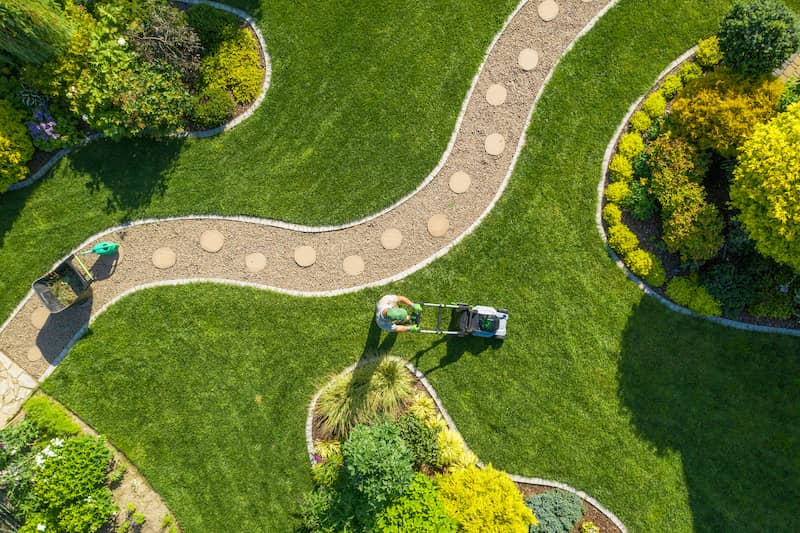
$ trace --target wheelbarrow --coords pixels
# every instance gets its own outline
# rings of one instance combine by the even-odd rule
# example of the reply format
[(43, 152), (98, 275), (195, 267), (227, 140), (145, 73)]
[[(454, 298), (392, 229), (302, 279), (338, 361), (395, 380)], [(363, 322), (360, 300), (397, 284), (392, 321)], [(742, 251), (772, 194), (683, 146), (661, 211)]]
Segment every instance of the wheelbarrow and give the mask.
[(91, 253), (102, 255), (117, 253), (118, 243), (100, 242), (90, 250), (81, 253), (77, 255), (72, 254), (59, 264), (50, 272), (35, 281), (32, 285), (33, 290), (51, 314), (58, 313), (71, 306), (86, 300), (90, 293), (90, 287), (95, 278), (79, 256)]

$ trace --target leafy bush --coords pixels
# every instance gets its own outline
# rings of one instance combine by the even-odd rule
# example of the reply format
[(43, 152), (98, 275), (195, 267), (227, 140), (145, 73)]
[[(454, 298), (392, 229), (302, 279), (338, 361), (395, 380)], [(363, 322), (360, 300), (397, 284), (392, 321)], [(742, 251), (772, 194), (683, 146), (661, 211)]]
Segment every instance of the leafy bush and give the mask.
[(34, 149), (26, 128), (23, 123), (24, 114), (13, 106), (8, 100), (0, 99), (0, 193), (10, 185), (27, 177), (28, 171), (26, 164), (33, 155)]
[(783, 92), (779, 101), (779, 110), (784, 111), (793, 103), (800, 101), (800, 78), (795, 77), (790, 79), (786, 83), (785, 91)]
[(336, 530), (329, 517), (332, 507), (334, 504), (335, 492), (323, 488), (305, 493), (302, 498), (300, 505), (300, 517), (303, 530), (315, 533), (332, 533)]
[(655, 198), (648, 191), (646, 186), (642, 185), (639, 181), (633, 180), (630, 185), (630, 193), (625, 201), (624, 206), (635, 219), (643, 221), (650, 220), (656, 215), (658, 208)]
[(675, 210), (663, 220), (663, 239), (670, 252), (679, 253), (683, 261), (692, 261), (697, 263), (711, 259), (718, 253), (724, 243), (724, 238), (723, 234), (724, 222), (715, 204), (705, 203), (690, 205)]
[(668, 100), (673, 98), (683, 86), (682, 80), (680, 76), (676, 74), (672, 74), (665, 77), (660, 90), (666, 99)]
[(620, 138), (618, 146), (618, 151), (620, 155), (630, 160), (640, 155), (644, 149), (644, 143), (641, 136), (635, 133), (625, 133)]
[(631, 129), (635, 132), (642, 134), (645, 133), (652, 124), (652, 120), (645, 112), (641, 110), (637, 110), (631, 117), (630, 122)]
[(397, 415), (402, 407), (411, 399), (413, 393), (410, 376), (402, 362), (392, 359), (382, 360), (357, 367), (352, 373), (338, 376), (322, 391), (317, 403), (317, 413), (321, 419), (320, 431), (323, 438), (340, 438), (345, 436), (355, 424), (376, 421), (383, 415)]
[(658, 258), (650, 252), (637, 248), (625, 255), (624, 260), (626, 264), (632, 273), (641, 278), (650, 285), (655, 287), (659, 287), (665, 283), (665, 274), (663, 266)]
[(184, 80), (191, 82), (195, 79), (200, 68), (201, 43), (197, 35), (189, 23), (185, 13), (165, 2), (150, 0), (145, 2), (144, 12), (145, 16), (136, 20), (128, 27), (125, 36), (132, 47), (146, 62), (166, 66), (180, 72)]
[(655, 91), (643, 101), (642, 108), (641, 108), (651, 119), (655, 119), (665, 114), (666, 110), (666, 100), (663, 94), (659, 91)]
[(700, 278), (701, 285), (714, 297), (720, 302), (724, 315), (738, 317), (741, 312), (753, 302), (755, 295), (754, 285), (756, 281), (743, 269), (738, 270), (732, 263), (720, 263), (712, 267), (702, 274)]
[(198, 36), (203, 47), (209, 50), (213, 50), (217, 48), (220, 43), (233, 37), (239, 27), (240, 21), (235, 15), (212, 7), (204, 4), (198, 4), (191, 7), (187, 12), (189, 25), (194, 29)]
[(651, 272), (645, 276), (644, 281), (653, 287), (661, 287), (665, 283), (666, 279), (666, 273), (663, 266), (661, 262), (658, 258), (654, 257), (653, 260), (653, 266)]
[(354, 427), (348, 439), (342, 446), (343, 460), (343, 472), (346, 485), (350, 488), (360, 501), (360, 505), (374, 511), (379, 510), (392, 501), (405, 493), (411, 483), (414, 474), (412, 466), (413, 462), (413, 454), (401, 437), (397, 427), (387, 420), (370, 426), (358, 425)]
[(418, 392), (414, 394), (406, 412), (412, 414), (423, 420), (428, 427), (438, 430), (447, 428), (447, 424), (442, 418), (436, 405), (432, 398), (426, 393)]
[(607, 226), (612, 226), (620, 224), (622, 220), (622, 212), (619, 206), (615, 204), (611, 203), (606, 203), (602, 211), (602, 218)]
[(422, 533), (455, 533), (458, 529), (456, 524), (447, 514), (440, 496), (433, 482), (423, 474), (416, 473), (405, 495), (399, 498), (380, 512), (376, 519), (377, 531), (388, 533), (403, 533), (407, 532)]
[(26, 413), (26, 418), (37, 427), (43, 436), (48, 438), (52, 437), (77, 435), (80, 431), (80, 426), (75, 422), (61, 405), (57, 404), (47, 397), (43, 396), (36, 396), (27, 400), (23, 406)]
[(719, 38), (715, 35), (708, 38), (700, 40), (698, 43), (698, 48), (695, 54), (695, 60), (700, 67), (707, 70), (712, 68), (722, 61), (723, 57), (719, 47)]
[(583, 506), (580, 497), (572, 493), (560, 490), (555, 490), (531, 496), (526, 499), (526, 505), (535, 515), (539, 524), (530, 528), (530, 533), (570, 533), (575, 525), (583, 515)]
[(237, 103), (250, 103), (258, 96), (262, 85), (263, 73), (260, 66), (259, 46), (256, 40), (248, 30), (242, 29), (236, 32), (235, 36), (222, 42), (216, 51), (204, 58), (202, 62), (202, 85), (206, 88), (220, 88), (229, 90)]
[(752, 137), (742, 146), (730, 190), (731, 205), (740, 210), (738, 218), (746, 232), (755, 243), (759, 252), (789, 266), (796, 271), (800, 271), (800, 174), (797, 155), (800, 149), (800, 103), (795, 103), (769, 123), (757, 127)]
[(604, 195), (607, 202), (621, 204), (625, 202), (630, 193), (630, 189), (628, 184), (620, 181), (608, 184), (605, 189)]
[(194, 97), (192, 102), (191, 117), (192, 123), (200, 129), (208, 129), (222, 125), (231, 117), (235, 108), (236, 104), (233, 98), (226, 89), (219, 87), (211, 87), (205, 89), (198, 95)]
[(477, 455), (467, 449), (462, 437), (458, 432), (448, 429), (441, 429), (437, 435), (437, 444), (440, 456), (439, 461), (442, 466), (453, 470), (465, 468), (475, 465), (478, 461)]
[(424, 465), (428, 465), (435, 468), (440, 467), (440, 456), (437, 441), (437, 437), (439, 430), (430, 427), (425, 424), (424, 420), (413, 414), (408, 413), (398, 417), (397, 424), (401, 437), (406, 443), (412, 452), (414, 460), (414, 466), (417, 470)]
[(749, 75), (768, 74), (783, 64), (800, 46), (800, 36), (797, 19), (793, 12), (781, 2), (774, 0), (752, 0), (746, 1), (738, 0), (721, 22), (719, 33), (719, 46), (726, 63), (735, 70)]
[(609, 246), (619, 254), (624, 256), (624, 255), (638, 247), (639, 243), (637, 236), (626, 226), (622, 223), (612, 226), (608, 230), (608, 240)]
[(467, 533), (481, 533), (489, 531), (500, 531), (512, 533), (527, 533), (529, 526), (538, 524), (532, 511), (526, 507), (520, 493), (508, 475), (489, 466), (482, 469), (472, 466), (439, 476), (436, 479), (447, 514), (457, 522), (460, 531)]
[(666, 289), (666, 293), (668, 297), (678, 304), (686, 307), (700, 315), (709, 316), (721, 316), (721, 304), (703, 287), (699, 286), (695, 277), (686, 277), (676, 276), (669, 281)]
[(736, 156), (736, 150), (752, 133), (758, 124), (765, 122), (776, 114), (778, 102), (784, 88), (782, 81), (765, 78), (750, 79), (722, 69), (718, 69), (704, 77), (691, 81), (673, 103), (671, 117), (678, 135), (686, 138), (697, 145), (701, 150), (712, 149), (728, 159)]
[(698, 78), (702, 76), (702, 69), (696, 62), (692, 61), (687, 61), (680, 67), (678, 73), (684, 85), (690, 81)]
[(104, 526), (118, 509), (114, 504), (111, 492), (106, 485), (106, 476), (111, 460), (111, 454), (102, 439), (86, 436), (64, 439), (54, 439), (36, 455), (34, 462), (35, 474), (32, 485), (30, 507), (25, 526), (32, 525), (27, 531), (34, 531), (37, 524), (44, 524), (49, 531), (95, 531)]
[(329, 488), (333, 488), (336, 484), (343, 461), (343, 456), (340, 443), (336, 441), (330, 441), (326, 442), (320, 442), (315, 445), (315, 452), (314, 463), (312, 466), (312, 478), (316, 486), (323, 486)]
[(756, 317), (763, 318), (783, 320), (791, 318), (794, 310), (794, 304), (791, 297), (787, 294), (777, 293), (771, 294), (763, 294), (751, 305), (747, 309), (749, 313)]
[(671, 190), (688, 181), (700, 183), (707, 169), (708, 161), (704, 154), (697, 150), (695, 146), (678, 137), (673, 136), (670, 132), (666, 132), (649, 143), (646, 149), (647, 162), (652, 178), (650, 183), (652, 193), (660, 199), (669, 195)]
[(618, 181), (629, 182), (633, 175), (633, 169), (629, 159), (618, 153), (614, 155), (608, 167), (610, 180), (613, 181)]
[[(28, 452), (38, 439), (40, 439), (40, 434), (38, 428), (28, 420), (24, 420), (16, 425), (10, 425), (0, 430), (0, 470), (5, 470), (12, 460), (19, 457)], [(7, 487), (6, 479), (4, 477), (2, 485)]]

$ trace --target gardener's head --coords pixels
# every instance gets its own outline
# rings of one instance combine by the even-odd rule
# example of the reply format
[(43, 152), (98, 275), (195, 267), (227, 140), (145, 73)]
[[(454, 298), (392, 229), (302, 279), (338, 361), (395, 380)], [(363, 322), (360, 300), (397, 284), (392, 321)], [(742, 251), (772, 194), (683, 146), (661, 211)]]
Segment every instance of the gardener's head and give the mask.
[(397, 307), (393, 307), (386, 312), (386, 317), (394, 322), (402, 322), (406, 320), (409, 314), (404, 309)]

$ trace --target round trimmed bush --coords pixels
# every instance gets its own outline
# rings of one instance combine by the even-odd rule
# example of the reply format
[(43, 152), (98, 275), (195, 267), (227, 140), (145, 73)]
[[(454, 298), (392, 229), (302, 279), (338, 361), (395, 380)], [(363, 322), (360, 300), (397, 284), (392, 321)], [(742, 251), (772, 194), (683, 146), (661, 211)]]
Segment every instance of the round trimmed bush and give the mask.
[(619, 154), (629, 159), (629, 160), (638, 157), (644, 150), (644, 143), (640, 135), (636, 133), (624, 133), (619, 140), (618, 150)]
[(630, 121), (630, 125), (633, 131), (640, 133), (645, 133), (649, 129), (652, 124), (652, 120), (643, 110), (637, 110), (631, 117)]
[(609, 226), (614, 226), (621, 223), (622, 219), (622, 212), (619, 206), (613, 203), (608, 203), (603, 207), (602, 214), (602, 218), (605, 223)]
[(626, 226), (620, 223), (609, 228), (608, 233), (608, 243), (611, 248), (623, 256), (637, 248), (639, 244), (638, 237)]
[(726, 64), (738, 72), (750, 75), (767, 74), (781, 66), (800, 46), (800, 36), (797, 19), (793, 12), (784, 4), (775, 0), (753, 0), (745, 1), (739, 0), (721, 21), (719, 33), (719, 47)]
[(664, 96), (660, 91), (656, 91), (646, 98), (642, 105), (642, 110), (653, 119), (655, 119), (665, 114), (666, 110), (666, 100)]
[(383, 510), (376, 518), (377, 531), (388, 532), (443, 533), (455, 533), (458, 529), (456, 523), (447, 515), (437, 488), (431, 480), (423, 474), (417, 473), (405, 494)]
[(527, 507), (533, 511), (538, 520), (539, 524), (530, 528), (530, 533), (570, 533), (576, 524), (583, 516), (583, 507), (581, 499), (577, 495), (561, 490), (555, 490), (531, 496), (525, 500)]
[(621, 182), (610, 183), (605, 190), (605, 197), (607, 201), (612, 203), (621, 204), (626, 200), (630, 193), (630, 189), (627, 183), (619, 181)]
[(719, 38), (715, 35), (713, 36), (699, 41), (697, 50), (695, 54), (695, 60), (699, 66), (705, 69), (710, 69), (717, 65), (723, 58), (719, 48)]
[(633, 176), (633, 168), (629, 159), (621, 154), (615, 154), (609, 165), (609, 176), (612, 181), (621, 181), (626, 182), (630, 181)]
[(193, 99), (191, 114), (191, 120), (199, 129), (210, 129), (224, 124), (232, 115), (236, 104), (233, 98), (226, 89), (219, 87), (208, 87)]
[(702, 69), (697, 63), (692, 61), (688, 61), (683, 64), (679, 69), (678, 73), (684, 85), (690, 81), (698, 78), (702, 76)]
[(673, 74), (667, 76), (664, 80), (661, 87), (661, 91), (666, 99), (670, 99), (674, 97), (682, 87), (683, 83), (680, 76), (677, 74)]

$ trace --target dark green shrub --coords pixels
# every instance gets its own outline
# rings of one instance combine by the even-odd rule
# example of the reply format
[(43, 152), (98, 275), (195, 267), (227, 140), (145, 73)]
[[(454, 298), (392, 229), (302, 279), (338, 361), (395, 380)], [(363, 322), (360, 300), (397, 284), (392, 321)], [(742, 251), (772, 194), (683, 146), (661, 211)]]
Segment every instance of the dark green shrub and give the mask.
[(658, 213), (658, 208), (655, 197), (649, 193), (646, 186), (642, 185), (638, 180), (632, 180), (630, 187), (630, 193), (623, 205), (630, 213), (633, 217), (639, 220), (644, 221), (652, 219)]
[(727, 65), (739, 72), (750, 75), (767, 74), (781, 66), (800, 46), (800, 37), (797, 18), (792, 11), (781, 2), (774, 0), (739, 0), (722, 20), (718, 34), (720, 50)]
[(738, 271), (732, 263), (720, 263), (712, 267), (702, 274), (700, 278), (701, 285), (707, 289), (710, 294), (720, 302), (725, 316), (738, 317), (743, 310), (753, 302), (755, 296), (754, 281), (743, 269)]
[(72, 419), (67, 411), (61, 405), (57, 404), (47, 397), (43, 396), (37, 396), (31, 398), (25, 402), (24, 407), (27, 419), (38, 428), (42, 435), (47, 438), (59, 436), (66, 436), (77, 435), (80, 431), (80, 426)]
[(311, 533), (332, 533), (336, 530), (330, 519), (330, 514), (334, 500), (335, 494), (330, 490), (323, 488), (319, 488), (313, 491), (305, 493), (300, 504), (300, 517), (302, 525), (302, 530)]
[(388, 420), (371, 426), (359, 425), (354, 427), (348, 439), (342, 446), (344, 460), (341, 478), (349, 490), (354, 493), (362, 506), (372, 512), (377, 511), (406, 492), (413, 478), (413, 454), (401, 437), (397, 427)]
[(200, 4), (191, 7), (187, 12), (189, 25), (193, 28), (198, 36), (203, 47), (209, 50), (213, 50), (223, 41), (232, 37), (236, 32), (240, 25), (240, 20), (233, 14), (212, 7), (208, 5)]
[(376, 519), (377, 531), (402, 533), (403, 532), (426, 533), (454, 533), (458, 530), (455, 522), (447, 515), (436, 487), (432, 481), (423, 474), (417, 472), (405, 495), (399, 498), (380, 512)]
[(791, 78), (786, 83), (786, 87), (780, 98), (779, 105), (779, 110), (784, 112), (790, 104), (800, 101), (800, 78)]
[(526, 506), (533, 511), (539, 522), (537, 526), (531, 526), (529, 530), (532, 533), (569, 533), (584, 514), (581, 498), (574, 494), (560, 490), (555, 490), (531, 496), (526, 499)]
[(440, 467), (439, 452), (437, 441), (438, 430), (430, 427), (420, 418), (412, 414), (405, 414), (397, 419), (397, 424), (401, 437), (411, 450), (413, 455), (415, 468), (418, 469), (423, 465), (428, 465), (435, 468)]
[(260, 65), (259, 45), (251, 33), (245, 29), (241, 29), (231, 38), (221, 42), (216, 51), (204, 58), (202, 62), (202, 85), (209, 88), (216, 87), (229, 90), (237, 103), (248, 103), (254, 101), (260, 90), (263, 77), (263, 72)]
[(234, 99), (226, 89), (218, 87), (210, 87), (205, 89), (198, 95), (193, 98), (191, 114), (191, 121), (197, 128), (204, 129), (210, 129), (224, 124), (232, 115), (236, 105)]

